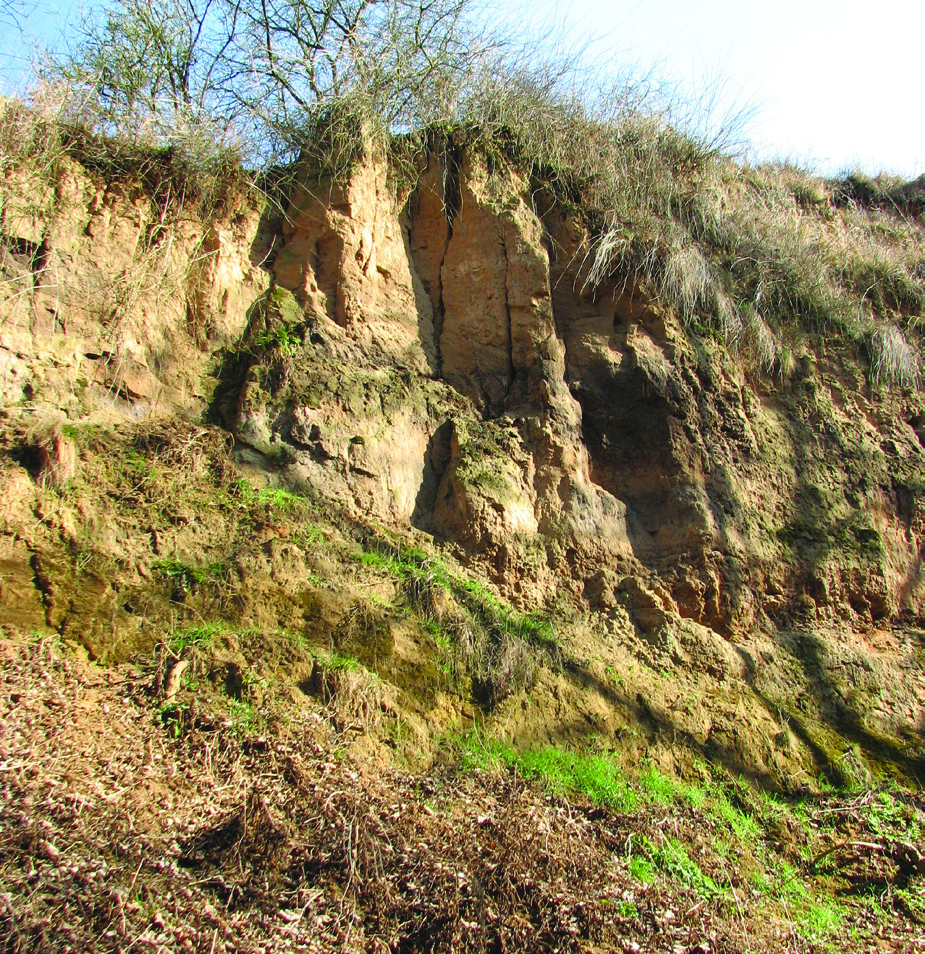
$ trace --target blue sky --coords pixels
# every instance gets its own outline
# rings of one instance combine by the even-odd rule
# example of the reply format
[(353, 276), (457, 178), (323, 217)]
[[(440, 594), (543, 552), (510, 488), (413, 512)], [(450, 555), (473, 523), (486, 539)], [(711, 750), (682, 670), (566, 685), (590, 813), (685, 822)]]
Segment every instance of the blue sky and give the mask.
[[(923, 69), (925, 5), (911, 0), (880, 0), (876, 3), (847, 0), (777, 0), (771, 3), (724, 0), (532, 0), (499, 0), (490, 9), (520, 28), (527, 22), (554, 24), (574, 47), (589, 44), (588, 53), (597, 63), (651, 67), (677, 82), (696, 100), (706, 83), (720, 80), (728, 106), (751, 104), (753, 111), (746, 130), (756, 158), (791, 159), (829, 175), (858, 166), (871, 173), (888, 170), (911, 178), (925, 173), (925, 121)], [(25, 0), (31, 12), (24, 25), (31, 36), (54, 45), (69, 19), (77, 16), (77, 0)], [(27, 64), (30, 49), (9, 28), (0, 30), (0, 70), (8, 77)]]

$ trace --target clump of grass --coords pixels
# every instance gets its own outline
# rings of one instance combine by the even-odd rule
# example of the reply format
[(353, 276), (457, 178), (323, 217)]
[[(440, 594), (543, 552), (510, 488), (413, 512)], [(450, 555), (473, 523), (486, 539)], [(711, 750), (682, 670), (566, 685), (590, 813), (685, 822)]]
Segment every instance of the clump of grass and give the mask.
[(168, 645), (172, 653), (179, 656), (191, 647), (205, 647), (212, 643), (218, 637), (226, 633), (233, 632), (225, 624), (212, 622), (194, 627), (177, 631), (168, 640)]
[(639, 907), (634, 901), (628, 900), (623, 900), (618, 904), (617, 909), (620, 917), (630, 920), (639, 916)]
[(713, 899), (725, 896), (725, 889), (703, 871), (698, 863), (690, 857), (688, 850), (677, 838), (660, 836), (658, 842), (643, 835), (640, 841), (642, 851), (656, 869), (695, 891), (704, 899)]
[(256, 504), (273, 509), (288, 511), (299, 510), (307, 505), (305, 498), (279, 487), (265, 487), (257, 491), (254, 498)]
[(697, 807), (703, 804), (706, 798), (706, 792), (699, 786), (683, 782), (664, 774), (656, 766), (649, 764), (639, 776), (638, 783), (647, 798), (656, 804), (667, 805), (680, 801), (685, 802), (693, 807)]
[(630, 857), (629, 864), (629, 871), (631, 876), (634, 880), (643, 884), (653, 884), (657, 876), (657, 871), (656, 867), (648, 857), (639, 854), (635, 854)]
[(760, 837), (761, 829), (757, 821), (749, 814), (734, 805), (725, 791), (721, 789), (714, 789), (711, 793), (709, 803), (712, 812), (720, 819), (726, 823), (740, 841), (753, 843)]
[(917, 350), (911, 345), (901, 330), (895, 324), (886, 324), (875, 329), (870, 335), (871, 376), (876, 383), (895, 384), (905, 388), (918, 388), (922, 381), (921, 357)]
[(287, 327), (279, 327), (255, 335), (253, 342), (257, 347), (277, 350), (280, 355), (288, 357), (294, 355), (302, 343), (302, 335), (298, 330)]
[(58, 112), (49, 108), (44, 110), (28, 107), (21, 101), (12, 97), (3, 97), (0, 101), (0, 127), (2, 134), (0, 141), (0, 169), (4, 174), (27, 162), (30, 167), (51, 169), (64, 153), (63, 130), (58, 120)]
[[(519, 613), (501, 600), (481, 583), (455, 574), (438, 558), (417, 549), (397, 546), (378, 540), (358, 556), (364, 565), (387, 573), (403, 582), (408, 599), (425, 620), (436, 623), (441, 634), (453, 644), (463, 666), (472, 678), (474, 694), (480, 703), (491, 708), (517, 690), (532, 687), (537, 666), (543, 656), (554, 664), (558, 664), (560, 651), (551, 622), (534, 615)], [(439, 605), (435, 595), (441, 591), (450, 596), (451, 610)]]
[(314, 649), (311, 653), (317, 664), (327, 672), (337, 673), (358, 672), (364, 669), (362, 663), (354, 656), (334, 650), (328, 651)]
[(305, 316), (295, 296), (288, 290), (274, 284), (250, 309), (248, 315), (249, 321), (246, 339), (249, 348), (273, 352), (277, 356), (284, 359), (292, 357), (303, 343), (305, 326)]
[(799, 870), (787, 861), (780, 861), (777, 870), (770, 872), (760, 871), (753, 877), (753, 882), (757, 890), (768, 896), (785, 900), (798, 901), (806, 898), (808, 890)]
[(817, 939), (824, 938), (838, 930), (844, 920), (845, 912), (843, 906), (834, 901), (816, 900), (805, 903), (798, 915), (796, 925), (799, 932), (808, 939)]
[(384, 712), (383, 686), (377, 675), (365, 668), (359, 660), (348, 654), (335, 651), (312, 650), (315, 665), (310, 679), (305, 687), (311, 694), (317, 697), (328, 710), (335, 727), (342, 732), (353, 730), (369, 734), (375, 732), (382, 723)]
[[(252, 510), (259, 507), (267, 511), (287, 512), (293, 514), (305, 513), (314, 508), (312, 502), (302, 495), (278, 486), (268, 486), (256, 488), (246, 478), (237, 478), (229, 491), (229, 497), (239, 509)], [(308, 525), (299, 527), (306, 541), (316, 542), (323, 536), (319, 528)]]
[(206, 583), (218, 583), (224, 580), (228, 570), (227, 566), (222, 563), (214, 563), (204, 566), (196, 565), (177, 558), (166, 558), (155, 561), (151, 566), (154, 570), (172, 584), (175, 593), (184, 596), (188, 593), (195, 593), (199, 587)]
[(191, 708), (188, 703), (172, 701), (162, 705), (158, 712), (158, 718), (169, 736), (174, 739), (179, 739), (189, 727)]

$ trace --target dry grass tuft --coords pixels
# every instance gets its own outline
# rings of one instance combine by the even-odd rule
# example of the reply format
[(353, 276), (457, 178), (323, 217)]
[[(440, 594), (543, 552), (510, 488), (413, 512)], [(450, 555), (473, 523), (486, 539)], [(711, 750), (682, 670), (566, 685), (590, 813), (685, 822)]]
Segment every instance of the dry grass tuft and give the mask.
[(872, 378), (879, 383), (894, 384), (904, 388), (918, 388), (922, 382), (921, 355), (909, 342), (900, 329), (892, 324), (879, 327), (872, 334), (870, 340)]

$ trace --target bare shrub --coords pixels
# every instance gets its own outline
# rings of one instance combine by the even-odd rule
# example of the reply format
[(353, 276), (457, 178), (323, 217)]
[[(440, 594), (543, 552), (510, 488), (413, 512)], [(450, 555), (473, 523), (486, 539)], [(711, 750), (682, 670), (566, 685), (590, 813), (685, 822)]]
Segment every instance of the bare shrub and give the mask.
[(44, 73), (74, 89), (84, 125), (202, 156), (235, 144), (257, 160), (298, 157), (315, 136), (328, 134), (340, 148), (355, 121), (378, 120), (385, 129), (419, 124), (448, 115), (484, 46), (487, 30), (476, 27), (475, 0), (444, 0), (423, 4), (409, 0), (325, 0), (319, 5), (300, 0), (168, 0), (155, 6), (140, 0), (109, 0), (78, 32), (62, 62), (47, 65)]

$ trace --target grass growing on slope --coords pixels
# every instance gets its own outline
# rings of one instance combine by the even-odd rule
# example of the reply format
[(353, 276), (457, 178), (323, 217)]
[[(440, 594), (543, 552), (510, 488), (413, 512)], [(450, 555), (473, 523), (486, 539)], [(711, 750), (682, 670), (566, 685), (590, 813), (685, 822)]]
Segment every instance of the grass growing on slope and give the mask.
[(408, 602), (439, 641), (449, 643), (472, 679), (474, 693), (481, 704), (491, 707), (513, 692), (533, 685), (536, 665), (544, 661), (555, 666), (560, 664), (561, 654), (552, 623), (536, 615), (519, 613), (481, 583), (451, 571), (443, 561), (418, 549), (375, 539), (358, 555), (362, 564), (402, 581)]
[(514, 770), (524, 778), (538, 781), (552, 794), (565, 797), (580, 795), (597, 804), (605, 805), (615, 811), (630, 811), (640, 803), (626, 776), (613, 760), (604, 755), (578, 752), (551, 747), (519, 753), (509, 746), (483, 739), (476, 733), (471, 733), (458, 740), (463, 756), (462, 765), (483, 769), (498, 765), (502, 765)]
[(481, 147), (526, 172), (540, 207), (573, 209), (589, 230), (580, 277), (586, 290), (601, 292), (641, 289), (675, 311), (693, 332), (716, 335), (764, 370), (788, 373), (803, 336), (839, 339), (867, 353), (873, 381), (916, 388), (922, 381), (921, 315), (925, 306), (925, 271), (921, 265), (925, 236), (921, 210), (925, 186), (852, 175), (827, 182), (789, 164), (750, 166), (723, 152), (722, 136), (707, 136), (668, 102), (642, 98), (632, 83), (594, 94), (579, 84), (526, 69), (515, 69), (486, 84), (469, 106)]
[(613, 761), (602, 755), (582, 754), (550, 747), (510, 757), (509, 761), (524, 777), (539, 779), (554, 793), (565, 795), (580, 793), (596, 803), (605, 805), (616, 811), (629, 811), (636, 807), (638, 800), (636, 793), (631, 789), (625, 776)]

